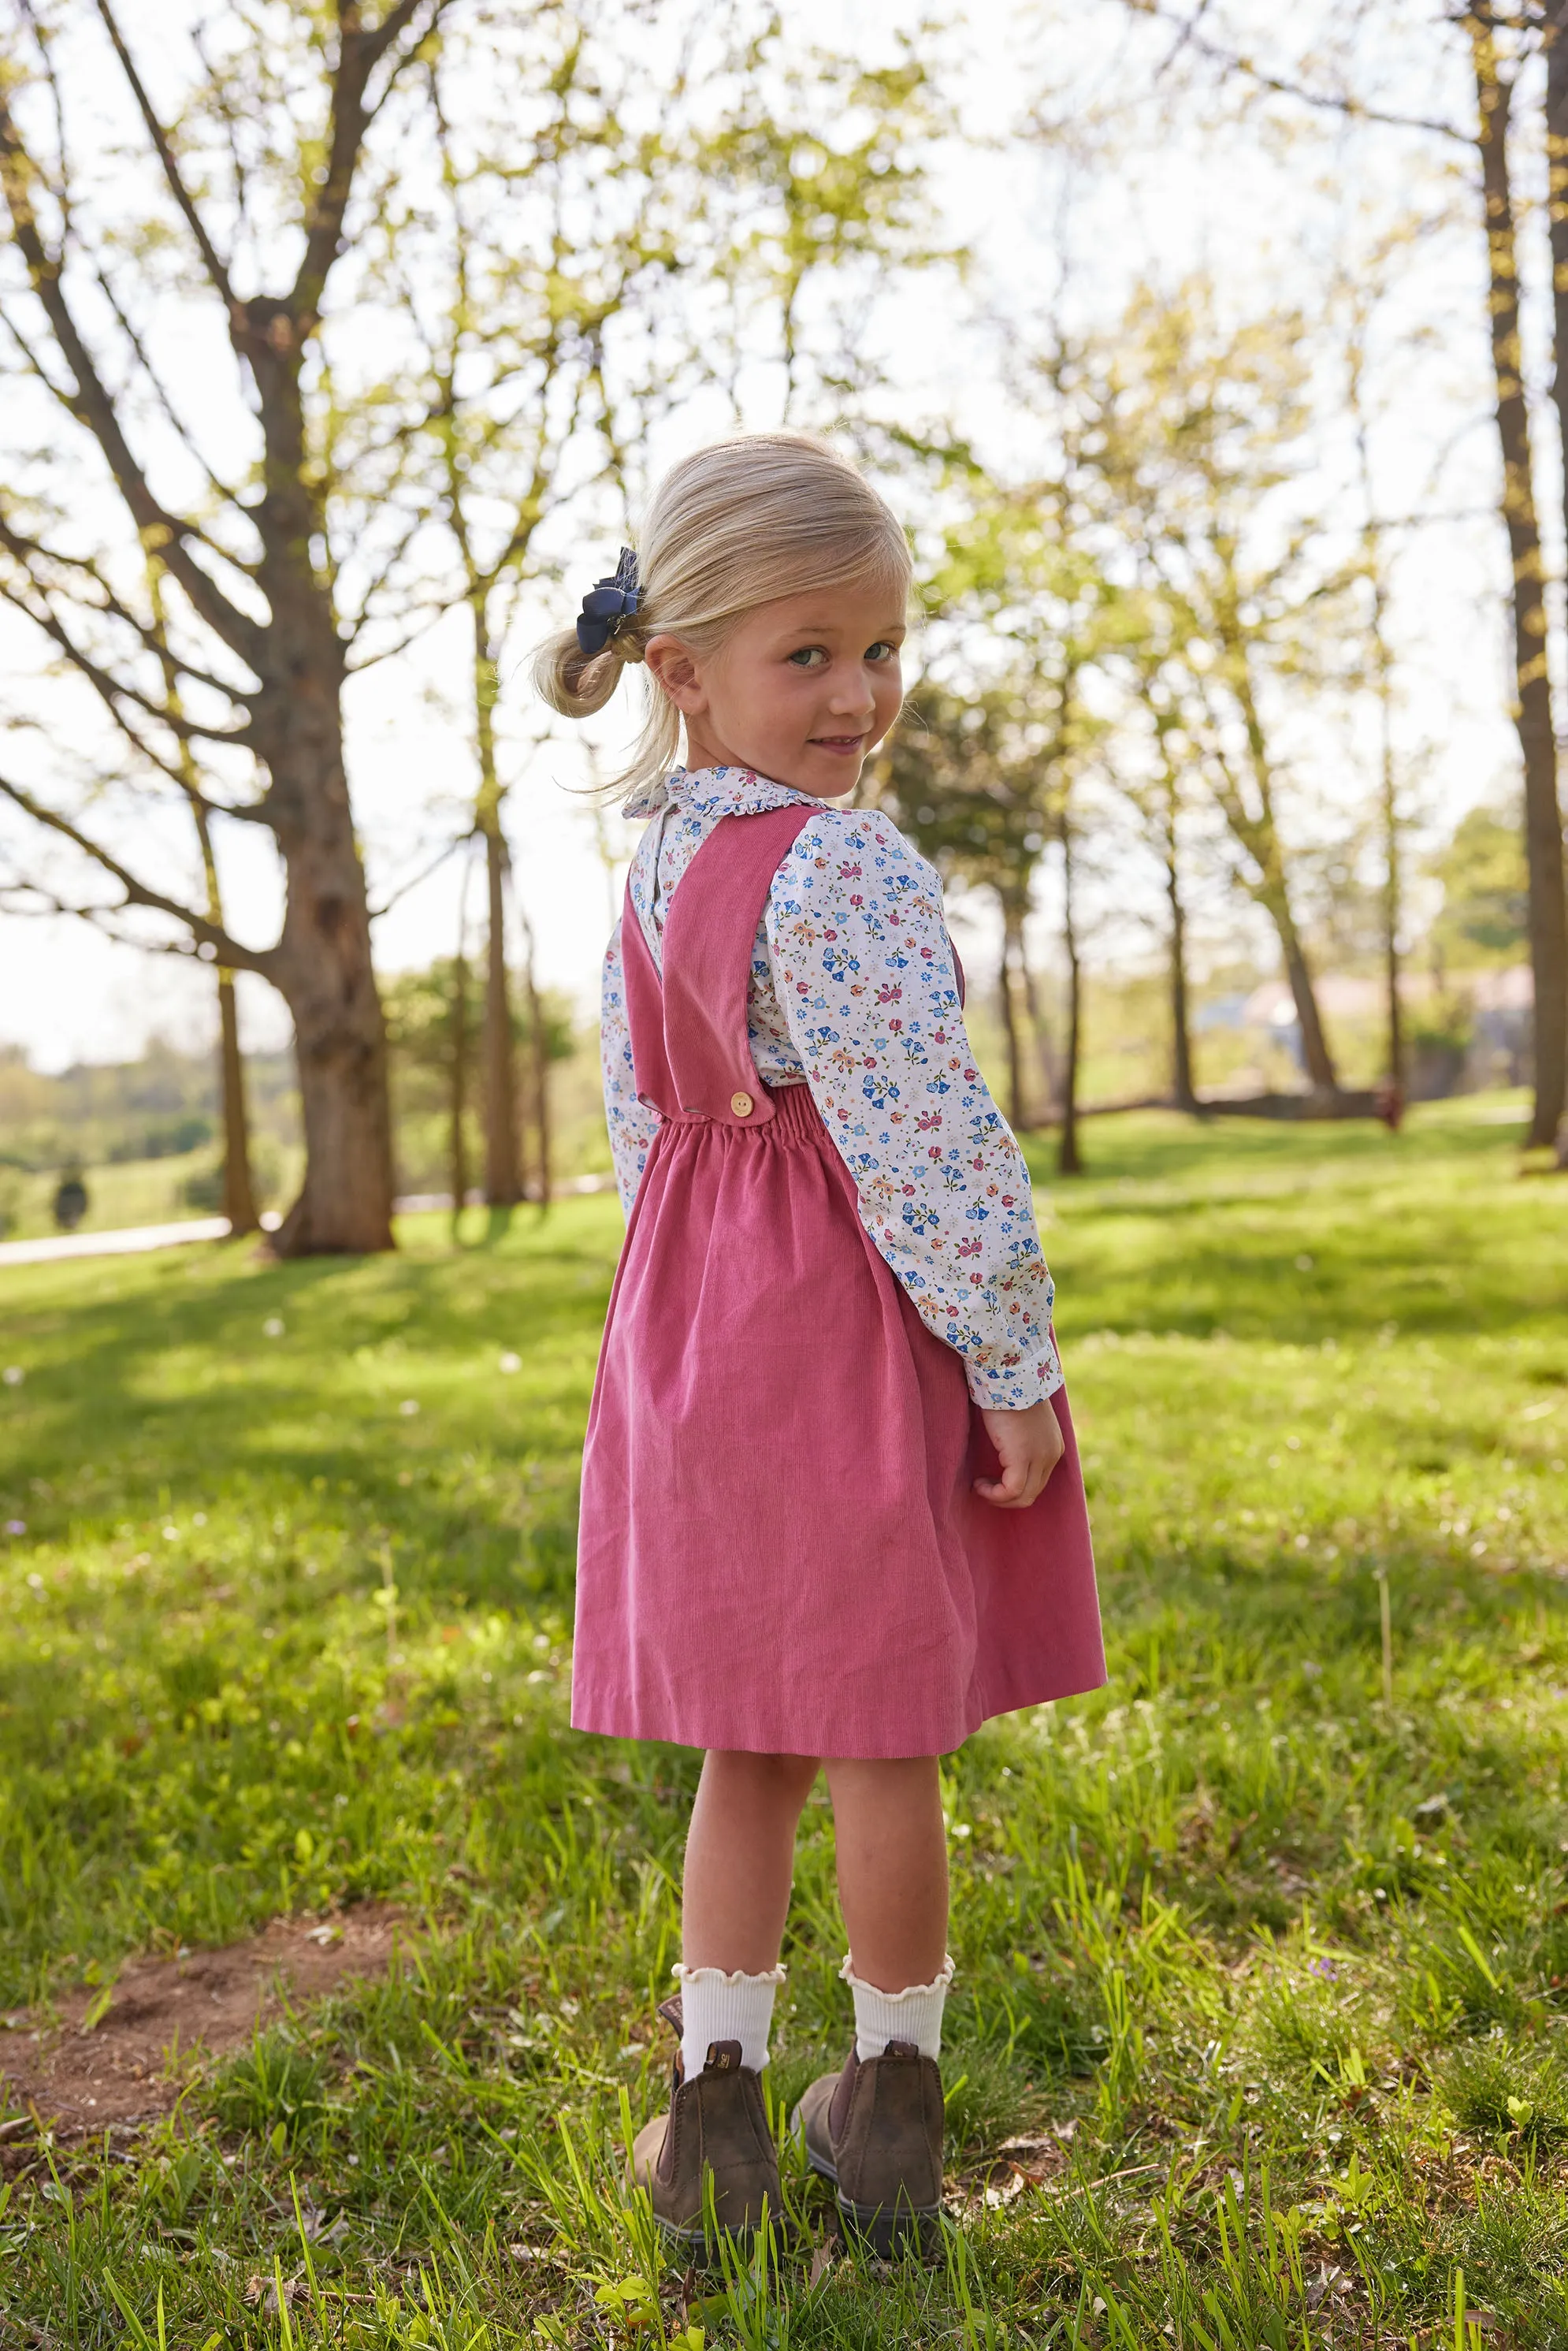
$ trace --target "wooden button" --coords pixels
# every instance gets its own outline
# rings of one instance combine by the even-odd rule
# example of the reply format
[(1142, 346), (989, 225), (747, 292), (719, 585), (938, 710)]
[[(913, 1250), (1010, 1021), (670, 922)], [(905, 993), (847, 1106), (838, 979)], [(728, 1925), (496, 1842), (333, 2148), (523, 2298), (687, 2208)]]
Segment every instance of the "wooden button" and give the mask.
[(751, 1114), (754, 1108), (753, 1097), (746, 1091), (737, 1091), (731, 1097), (730, 1106), (737, 1118), (747, 1118)]

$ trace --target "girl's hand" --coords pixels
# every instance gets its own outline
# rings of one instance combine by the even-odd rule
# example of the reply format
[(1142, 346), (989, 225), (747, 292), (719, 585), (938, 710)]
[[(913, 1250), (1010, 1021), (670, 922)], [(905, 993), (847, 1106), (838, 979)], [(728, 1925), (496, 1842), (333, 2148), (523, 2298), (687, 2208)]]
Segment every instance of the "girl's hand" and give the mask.
[(1025, 1509), (1036, 1500), (1063, 1453), (1064, 1444), (1052, 1403), (1048, 1398), (1022, 1410), (982, 1410), (981, 1418), (1000, 1459), (1001, 1479), (977, 1479), (973, 1489), (982, 1499), (1000, 1509)]

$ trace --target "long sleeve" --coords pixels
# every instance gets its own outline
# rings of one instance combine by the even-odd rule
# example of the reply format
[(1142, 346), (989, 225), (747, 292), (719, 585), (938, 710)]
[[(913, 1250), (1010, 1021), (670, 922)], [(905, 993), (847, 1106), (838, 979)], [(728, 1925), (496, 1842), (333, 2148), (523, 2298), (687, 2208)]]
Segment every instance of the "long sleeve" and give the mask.
[(618, 923), (604, 957), (601, 989), (601, 1051), (606, 1118), (617, 1184), (624, 1216), (630, 1217), (650, 1146), (659, 1123), (658, 1114), (638, 1100), (626, 1008), (621, 948), (621, 927)]
[(964, 1025), (937, 877), (886, 818), (873, 811), (823, 810), (803, 831), (775, 879), (765, 925), (775, 987), (815, 1101), (855, 1183), (864, 1228), (932, 1332), (964, 1357), (971, 1397), (986, 1407), (1021, 1409), (1055, 1392), (1062, 1378), (1049, 1323), (1054, 1290), (1039, 1245), (1027, 1166), (975, 1063)]

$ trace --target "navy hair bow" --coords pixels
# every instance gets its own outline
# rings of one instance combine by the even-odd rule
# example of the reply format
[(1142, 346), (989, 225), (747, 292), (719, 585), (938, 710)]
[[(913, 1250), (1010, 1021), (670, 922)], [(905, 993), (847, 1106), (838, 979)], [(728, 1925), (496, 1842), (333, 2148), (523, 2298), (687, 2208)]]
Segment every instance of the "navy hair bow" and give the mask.
[(622, 547), (614, 576), (601, 580), (584, 596), (575, 630), (582, 654), (591, 657), (600, 654), (638, 609), (640, 590), (636, 556), (632, 549)]

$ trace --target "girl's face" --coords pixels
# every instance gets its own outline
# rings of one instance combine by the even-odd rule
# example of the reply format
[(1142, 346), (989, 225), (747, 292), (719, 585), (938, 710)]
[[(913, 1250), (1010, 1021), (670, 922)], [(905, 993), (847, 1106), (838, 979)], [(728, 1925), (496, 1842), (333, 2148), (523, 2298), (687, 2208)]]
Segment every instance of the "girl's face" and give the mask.
[(891, 727), (903, 698), (899, 653), (905, 632), (902, 597), (896, 590), (850, 585), (784, 598), (759, 607), (739, 622), (716, 653), (702, 660), (673, 635), (655, 635), (646, 648), (646, 661), (660, 687), (684, 714), (691, 768), (738, 766), (815, 797), (832, 799), (854, 787), (867, 756)]

